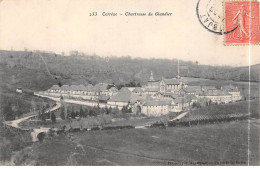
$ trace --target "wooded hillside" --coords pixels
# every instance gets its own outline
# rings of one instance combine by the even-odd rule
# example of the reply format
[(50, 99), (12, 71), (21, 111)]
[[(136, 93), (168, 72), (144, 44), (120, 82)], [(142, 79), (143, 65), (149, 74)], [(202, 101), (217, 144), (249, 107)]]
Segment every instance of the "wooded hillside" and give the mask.
[[(37, 71), (41, 75), (45, 74), (44, 81), (49, 80), (50, 81), (46, 87), (50, 87), (54, 83), (58, 82), (69, 84), (86, 84), (88, 83), (95, 84), (99, 82), (115, 83), (117, 85), (134, 82), (136, 83), (145, 84), (149, 77), (151, 71), (153, 71), (155, 79), (159, 79), (162, 77), (175, 77), (177, 74), (177, 65), (178, 61), (175, 59), (171, 60), (165, 59), (148, 59), (125, 57), (112, 57), (104, 58), (97, 56), (87, 56), (83, 54), (80, 55), (77, 53), (70, 56), (63, 56), (52, 53), (45, 53), (37, 51), (33, 52), (29, 51), (0, 51), (0, 64), (10, 69), (12, 68), (20, 70), (27, 69), (31, 72)], [(240, 81), (249, 81), (249, 71), (248, 67), (213, 66), (205, 65), (201, 65), (197, 62), (192, 62), (180, 61), (180, 76), (212, 79), (216, 79)], [(251, 74), (250, 81), (259, 82), (259, 72), (260, 64), (251, 66)]]

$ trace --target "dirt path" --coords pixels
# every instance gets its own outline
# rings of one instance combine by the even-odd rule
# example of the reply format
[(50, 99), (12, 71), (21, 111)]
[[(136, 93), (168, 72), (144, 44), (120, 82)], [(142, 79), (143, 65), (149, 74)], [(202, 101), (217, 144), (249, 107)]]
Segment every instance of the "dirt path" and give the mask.
[[(19, 122), (20, 123), (33, 117), (37, 116), (37, 114), (33, 115), (30, 116), (26, 117), (25, 117), (11, 121), (5, 121), (4, 124), (10, 126), (14, 127), (15, 128), (22, 128), (19, 126)], [(55, 106), (49, 110), (48, 110), (44, 113), (48, 113), (56, 110), (60, 108), (61, 105), (60, 102), (56, 102), (56, 106)]]
[[(156, 123), (156, 121), (159, 121), (158, 120), (154, 121), (152, 121), (147, 124), (139, 126), (135, 126), (135, 128), (140, 129), (146, 129), (146, 127), (148, 127), (155, 123)], [(183, 112), (185, 113), (182, 113), (176, 117), (168, 121), (173, 121), (178, 120), (186, 116), (188, 112)]]
[(182, 118), (187, 115), (188, 112), (185, 112), (179, 115), (173, 119), (172, 119), (168, 121), (173, 121), (178, 120)]

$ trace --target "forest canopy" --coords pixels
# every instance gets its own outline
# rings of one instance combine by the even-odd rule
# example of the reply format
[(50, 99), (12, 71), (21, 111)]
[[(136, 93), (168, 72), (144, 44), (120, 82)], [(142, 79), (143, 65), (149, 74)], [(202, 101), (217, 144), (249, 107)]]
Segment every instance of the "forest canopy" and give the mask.
[[(63, 56), (58, 54), (36, 51), (0, 51), (0, 64), (5, 65), (9, 68), (19, 67), (20, 69), (24, 68), (47, 74), (51, 74), (49, 78), (54, 83), (55, 79), (59, 79), (63, 82), (70, 84), (76, 83), (77, 84), (95, 84), (100, 82), (113, 83), (118, 86), (128, 83), (145, 84), (149, 77), (151, 71), (153, 71), (154, 77), (159, 80), (162, 77), (177, 77), (178, 59), (149, 59), (125, 57), (109, 57), (89, 56), (78, 52), (72, 51), (70, 56)], [(259, 82), (259, 69), (260, 65), (251, 66), (251, 74), (249, 79), (249, 71), (248, 67), (215, 66), (207, 65), (202, 65), (197, 62), (185, 61), (179, 61), (180, 69), (180, 76), (211, 79), (231, 80), (238, 81), (249, 81)]]

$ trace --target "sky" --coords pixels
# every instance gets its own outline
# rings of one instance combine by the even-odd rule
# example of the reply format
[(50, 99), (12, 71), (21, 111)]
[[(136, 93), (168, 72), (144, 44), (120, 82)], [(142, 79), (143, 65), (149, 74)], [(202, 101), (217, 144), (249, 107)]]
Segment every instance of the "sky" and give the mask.
[[(243, 66), (260, 63), (260, 46), (256, 45), (249, 47), (248, 45), (242, 46), (227, 46), (223, 45), (223, 36), (211, 33), (201, 26), (196, 15), (196, 8), (197, 0), (191, 0), (187, 1), (179, 0), (108, 0), (110, 1), (102, 0), (2, 0), (0, 4), (0, 49), (5, 50), (23, 50), (26, 48), (29, 50), (37, 50), (52, 51), (58, 53), (64, 52), (68, 54), (72, 50), (77, 50), (85, 53), (89, 55), (98, 55), (103, 57), (116, 56), (128, 56), (146, 58), (156, 58), (181, 59), (187, 61), (197, 61), (201, 64), (220, 65)], [(154, 16), (150, 17), (146, 16), (125, 16), (125, 12), (168, 12), (173, 14), (170, 16)], [(103, 12), (111, 12), (118, 13), (119, 16), (102, 16)], [(97, 12), (99, 16), (89, 16), (91, 12)]]

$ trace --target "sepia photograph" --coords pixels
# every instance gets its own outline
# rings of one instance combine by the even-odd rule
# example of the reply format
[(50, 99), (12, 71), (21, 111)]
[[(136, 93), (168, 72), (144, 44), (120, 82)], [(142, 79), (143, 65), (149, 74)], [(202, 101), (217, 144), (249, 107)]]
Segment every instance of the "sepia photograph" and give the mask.
[(259, 100), (260, 76), (260, 0), (80, 0), (0, 0), (0, 166), (209, 166), (260, 166), (260, 104)]

